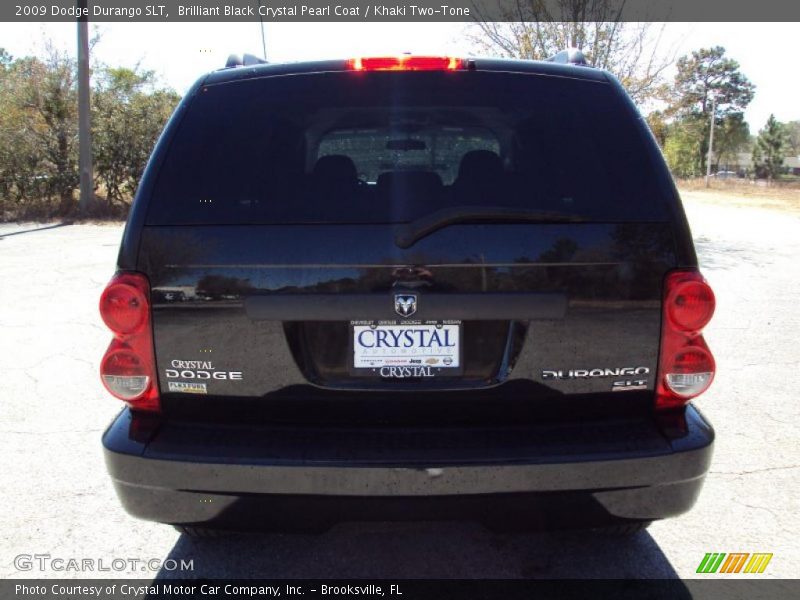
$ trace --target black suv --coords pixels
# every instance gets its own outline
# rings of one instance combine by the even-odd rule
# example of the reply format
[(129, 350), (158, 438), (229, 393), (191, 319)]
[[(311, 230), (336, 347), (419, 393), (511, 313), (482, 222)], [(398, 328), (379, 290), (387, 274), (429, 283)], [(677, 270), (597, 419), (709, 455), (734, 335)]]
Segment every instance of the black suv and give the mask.
[(701, 333), (714, 311), (714, 295), (701, 275), (681, 202), (656, 144), (622, 87), (609, 73), (561, 59), (550, 62), (403, 56), (285, 64), (248, 64), (222, 69), (201, 78), (181, 102), (152, 154), (126, 226), (116, 274), (101, 297), (101, 314), (115, 336), (100, 365), (104, 386), (127, 405), (102, 437), (107, 465), (122, 503), (133, 516), (172, 524), (194, 533), (216, 528), (323, 528), (342, 520), (471, 518), (499, 527), (610, 526), (629, 532), (692, 507), (710, 463), (714, 430), (689, 401), (710, 386), (716, 366)]

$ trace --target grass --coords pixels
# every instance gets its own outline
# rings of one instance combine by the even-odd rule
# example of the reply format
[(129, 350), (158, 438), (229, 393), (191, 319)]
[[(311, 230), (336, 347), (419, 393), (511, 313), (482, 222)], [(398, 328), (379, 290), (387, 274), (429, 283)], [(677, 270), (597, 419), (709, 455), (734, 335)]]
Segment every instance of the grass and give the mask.
[[(800, 179), (793, 179), (775, 182), (769, 187), (763, 180), (755, 183), (745, 179), (711, 180), (710, 187), (706, 188), (704, 178), (686, 180), (677, 180), (678, 189), (685, 200), (730, 206), (765, 209), (796, 213), (800, 213)], [(117, 205), (111, 206), (99, 196), (86, 216), (78, 216), (76, 211), (65, 217), (58, 217), (53, 207), (45, 204), (33, 203), (26, 207), (7, 210), (2, 209), (10, 207), (0, 199), (0, 222), (22, 221), (41, 222), (61, 221), (65, 222), (103, 224), (124, 222), (127, 208)]]
[(677, 184), (682, 197), (694, 201), (740, 207), (748, 207), (800, 213), (800, 181), (780, 181), (768, 186), (763, 182), (753, 183), (745, 179), (719, 180), (712, 180), (709, 187), (705, 188), (705, 182), (703, 178), (689, 180), (678, 180)]

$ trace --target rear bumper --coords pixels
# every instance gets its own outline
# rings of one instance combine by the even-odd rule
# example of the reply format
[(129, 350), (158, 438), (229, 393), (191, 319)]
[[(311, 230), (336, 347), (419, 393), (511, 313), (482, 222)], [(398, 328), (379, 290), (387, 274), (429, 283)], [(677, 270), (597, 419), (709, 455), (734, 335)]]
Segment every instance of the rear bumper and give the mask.
[(214, 524), (232, 527), (280, 526), (294, 519), (321, 527), (340, 520), (473, 518), (488, 521), (508, 519), (555, 525), (590, 526), (621, 519), (650, 520), (678, 515), (693, 506), (711, 461), (714, 431), (699, 412), (690, 406), (683, 415), (667, 423), (641, 419), (530, 426), (502, 430), (466, 429), (440, 430), (312, 429), (236, 426), (212, 426), (141, 419), (125, 409), (102, 436), (106, 462), (119, 496), (127, 511), (136, 517), (173, 524)]

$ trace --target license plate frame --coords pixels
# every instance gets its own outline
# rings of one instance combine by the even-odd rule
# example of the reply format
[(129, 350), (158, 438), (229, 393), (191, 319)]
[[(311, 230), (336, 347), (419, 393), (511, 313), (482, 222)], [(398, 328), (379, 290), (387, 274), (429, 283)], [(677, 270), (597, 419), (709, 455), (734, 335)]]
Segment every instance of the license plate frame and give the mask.
[[(348, 368), (351, 376), (385, 379), (406, 379), (459, 376), (463, 374), (463, 322), (459, 320), (352, 320), (349, 324)], [(357, 335), (368, 330), (375, 331), (386, 331), (385, 337), (392, 343), (396, 342), (406, 344), (409, 338), (404, 332), (411, 330), (412, 347), (376, 349), (370, 352), (355, 341)], [(438, 346), (434, 348), (433, 331), (438, 332), (438, 340), (442, 345), (456, 343), (452, 350)], [(376, 334), (371, 335), (366, 334), (361, 341), (367, 340), (376, 343)], [(415, 342), (429, 342), (429, 347), (425, 349)], [(420, 337), (419, 331), (426, 332)], [(398, 339), (389, 331), (397, 334)]]

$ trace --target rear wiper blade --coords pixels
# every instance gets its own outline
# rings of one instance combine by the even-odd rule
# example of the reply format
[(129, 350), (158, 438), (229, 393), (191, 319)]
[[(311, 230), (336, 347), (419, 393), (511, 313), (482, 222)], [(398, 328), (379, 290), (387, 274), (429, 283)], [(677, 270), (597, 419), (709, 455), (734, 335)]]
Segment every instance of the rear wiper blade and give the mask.
[(517, 222), (554, 223), (586, 222), (590, 220), (587, 216), (532, 209), (495, 207), (487, 206), (456, 206), (442, 209), (423, 216), (403, 226), (395, 236), (395, 243), (399, 248), (407, 249), (421, 239), (436, 231), (453, 224), (472, 222), (481, 223), (513, 223)]

